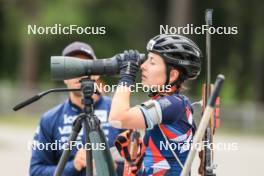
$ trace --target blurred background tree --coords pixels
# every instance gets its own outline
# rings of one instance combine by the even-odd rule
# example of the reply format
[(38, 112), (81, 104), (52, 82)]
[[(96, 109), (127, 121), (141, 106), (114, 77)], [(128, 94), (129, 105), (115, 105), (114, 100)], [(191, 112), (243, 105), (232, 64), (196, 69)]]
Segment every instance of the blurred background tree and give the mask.
[[(0, 80), (5, 81), (18, 86), (23, 90), (34, 89), (45, 83), (51, 85), (55, 83), (50, 81), (49, 66), (49, 58), (53, 55), (60, 55), (64, 46), (73, 41), (78, 40), (90, 43), (94, 48), (98, 58), (104, 58), (109, 57), (121, 52), (126, 49), (133, 48), (145, 53), (145, 46), (148, 40), (153, 36), (159, 33), (159, 26), (167, 24), (171, 26), (185, 26), (189, 23), (199, 26), (204, 24), (204, 10), (207, 8), (214, 8), (214, 26), (238, 26), (238, 35), (212, 35), (212, 67), (213, 74), (212, 79), (220, 72), (226, 75), (227, 78), (223, 92), (225, 103), (232, 103), (244, 101), (264, 102), (264, 79), (263, 75), (264, 55), (263, 47), (264, 41), (263, 28), (264, 30), (263, 13), (264, 2), (255, 0), (251, 2), (231, 0), (227, 2), (214, 2), (207, 0), (200, 1), (200, 2), (189, 0), (182, 1), (178, 0), (161, 0), (153, 1), (149, 0), (141, 1), (126, 1), (126, 3), (121, 3), (117, 0), (106, 1), (102, 0), (79, 0), (75, 1), (71, 0), (53, 0), (41, 1), (29, 0), (19, 1), (15, 0), (7, 1), (1, 1), (0, 12), (0, 41), (1, 39), (0, 50), (1, 55), (0, 62)], [(41, 26), (52, 26), (57, 23), (66, 26), (73, 24), (81, 26), (105, 26), (107, 31), (105, 35), (32, 35), (27, 35), (27, 25), (33, 25), (35, 24)], [(187, 86), (191, 88), (190, 94), (196, 97), (200, 96), (201, 85), (204, 80), (205, 69), (203, 69), (201, 75), (198, 80)], [(190, 35), (191, 38), (198, 43), (205, 56), (205, 35)], [(113, 83), (114, 78), (104, 78), (109, 83)]]

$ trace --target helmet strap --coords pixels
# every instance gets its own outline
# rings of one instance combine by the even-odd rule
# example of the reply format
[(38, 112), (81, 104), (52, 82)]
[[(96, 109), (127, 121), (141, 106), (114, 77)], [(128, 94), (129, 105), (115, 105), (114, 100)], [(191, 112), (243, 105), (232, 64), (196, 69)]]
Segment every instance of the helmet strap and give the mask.
[[(180, 81), (180, 77), (174, 82), (170, 84), (169, 84), (170, 78), (170, 71), (171, 71), (173, 67), (168, 64), (166, 64), (166, 80), (164, 85), (172, 85), (171, 86), (170, 91), (166, 92), (154, 92), (150, 91), (148, 94), (148, 96), (155, 99), (156, 98), (162, 96), (170, 95), (174, 93), (179, 92), (179, 87), (181, 86), (178, 86), (184, 81)], [(179, 85), (177, 85), (178, 83)]]
[(169, 91), (163, 92), (149, 92), (148, 96), (152, 98), (152, 99), (156, 99), (160, 97), (171, 95), (175, 93), (178, 93), (179, 91), (177, 87), (178, 86), (172, 85), (174, 86), (171, 86)]
[(176, 66), (177, 67), (173, 67), (175, 68), (179, 71), (179, 75), (176, 81), (173, 82), (169, 85), (173, 86), (176, 86), (178, 90), (181, 88), (181, 84), (186, 80), (188, 79), (188, 78), (184, 73), (181, 68)]
[(166, 80), (165, 85), (169, 85), (170, 77), (170, 72), (172, 69), (172, 67), (168, 64), (166, 64)]

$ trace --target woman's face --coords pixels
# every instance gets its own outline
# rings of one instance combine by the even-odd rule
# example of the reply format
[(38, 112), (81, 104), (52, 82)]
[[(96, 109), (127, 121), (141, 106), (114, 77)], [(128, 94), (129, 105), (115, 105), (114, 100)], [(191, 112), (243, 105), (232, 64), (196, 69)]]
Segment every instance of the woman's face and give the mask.
[(148, 59), (142, 64), (140, 68), (141, 68), (142, 74), (141, 73), (142, 84), (146, 86), (160, 86), (165, 84), (166, 78), (166, 67), (164, 62), (162, 58), (158, 55), (150, 52), (148, 55)]

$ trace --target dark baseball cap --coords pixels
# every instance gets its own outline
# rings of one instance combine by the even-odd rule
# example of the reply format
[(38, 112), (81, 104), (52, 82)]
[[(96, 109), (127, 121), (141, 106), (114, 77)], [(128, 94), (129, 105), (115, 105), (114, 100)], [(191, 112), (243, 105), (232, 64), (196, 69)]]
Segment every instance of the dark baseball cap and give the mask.
[(83, 54), (88, 56), (92, 58), (92, 59), (96, 59), (96, 57), (93, 50), (91, 46), (87, 44), (82, 42), (77, 41), (72, 43), (71, 43), (65, 47), (62, 53), (63, 56), (71, 56), (77, 54)]

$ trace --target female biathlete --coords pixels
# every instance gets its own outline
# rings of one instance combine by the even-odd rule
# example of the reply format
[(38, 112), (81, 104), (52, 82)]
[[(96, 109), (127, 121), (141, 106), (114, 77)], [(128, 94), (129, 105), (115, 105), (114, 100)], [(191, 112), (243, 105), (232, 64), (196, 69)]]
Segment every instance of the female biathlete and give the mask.
[[(143, 168), (142, 175), (151, 175), (155, 176), (162, 175), (180, 175), (181, 171), (190, 149), (190, 143), (195, 131), (195, 126), (192, 115), (193, 111), (190, 102), (186, 96), (182, 95), (180, 91), (183, 82), (189, 79), (194, 79), (199, 75), (201, 67), (201, 51), (195, 43), (186, 37), (179, 35), (157, 35), (148, 42), (147, 47), (148, 55), (147, 59), (143, 64), (139, 66), (139, 52), (131, 50), (124, 52), (124, 58), (119, 60), (121, 67), (119, 85), (113, 97), (110, 113), (109, 121), (111, 125), (118, 128), (131, 129), (145, 129), (144, 144), (144, 148), (142, 152)], [(131, 90), (128, 88), (135, 83), (136, 74), (140, 67), (142, 74), (142, 85), (155, 87), (156, 91), (151, 92), (152, 99), (134, 107), (130, 107), (130, 100)], [(159, 91), (160, 87), (169, 85), (172, 87), (167, 91)]]

